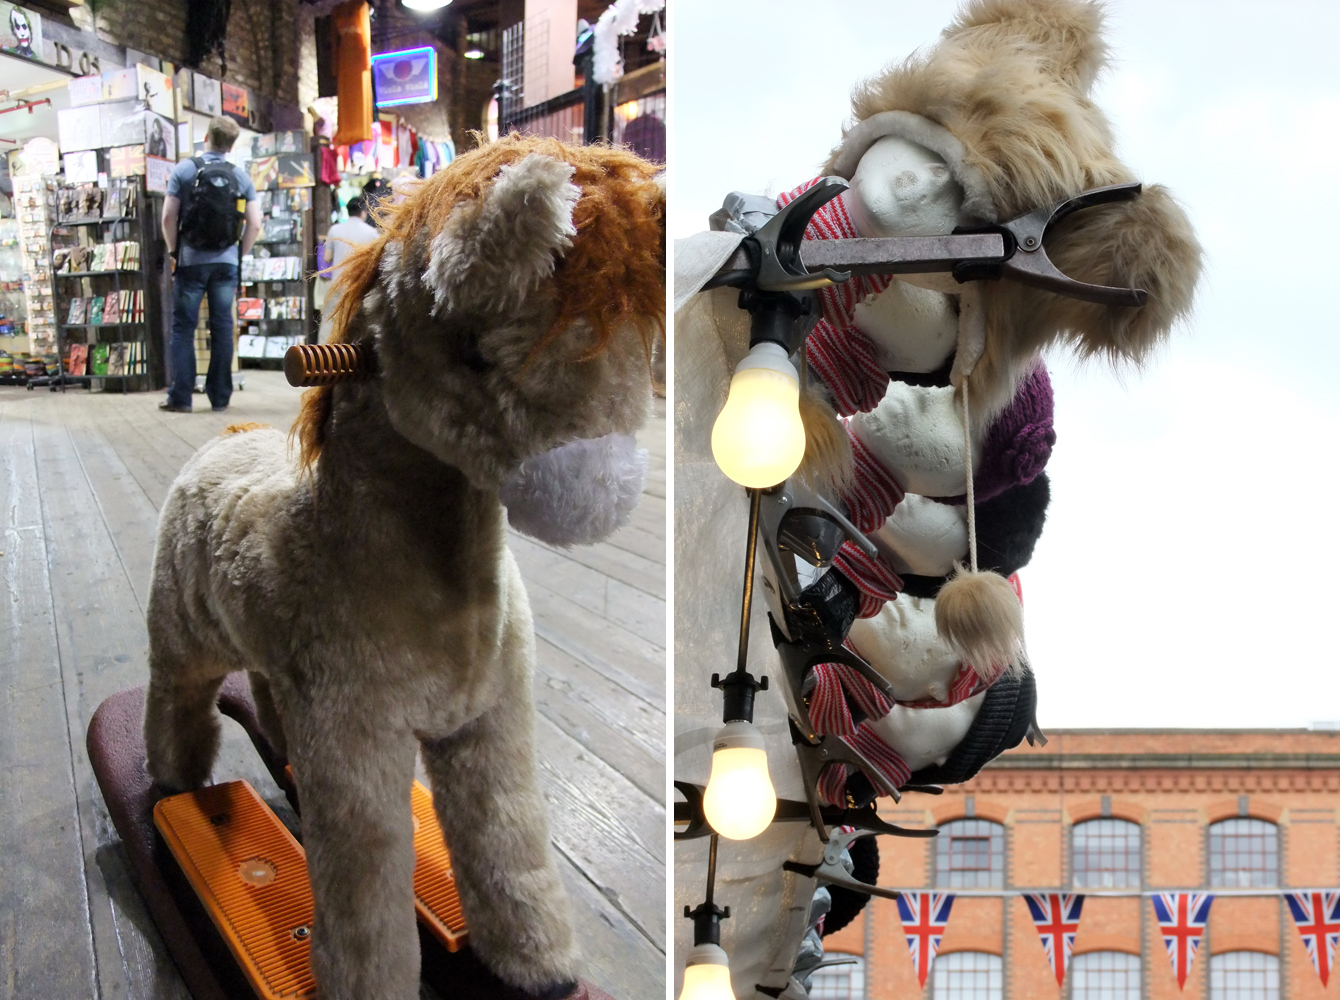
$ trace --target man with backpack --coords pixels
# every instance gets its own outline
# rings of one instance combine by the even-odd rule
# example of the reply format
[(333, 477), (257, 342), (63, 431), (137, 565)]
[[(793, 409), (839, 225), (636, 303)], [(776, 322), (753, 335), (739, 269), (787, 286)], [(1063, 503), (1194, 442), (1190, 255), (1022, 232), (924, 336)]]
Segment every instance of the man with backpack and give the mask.
[(168, 356), (170, 386), (167, 400), (159, 408), (171, 412), (191, 412), (196, 369), (195, 334), (202, 299), (208, 295), (211, 354), (204, 388), (215, 412), (227, 409), (232, 391), (231, 368), (233, 345), (232, 307), (241, 256), (249, 252), (261, 230), (261, 216), (254, 185), (245, 171), (225, 159), (240, 132), (234, 120), (221, 116), (211, 119), (206, 132), (206, 150), (202, 155), (178, 163), (170, 177), (162, 215), (164, 237), (174, 262), (173, 320)]

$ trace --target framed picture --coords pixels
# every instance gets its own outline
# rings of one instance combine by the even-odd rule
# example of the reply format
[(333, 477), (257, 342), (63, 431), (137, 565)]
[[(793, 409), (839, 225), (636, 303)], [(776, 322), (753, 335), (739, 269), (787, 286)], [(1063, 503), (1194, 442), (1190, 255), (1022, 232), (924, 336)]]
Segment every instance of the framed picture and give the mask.
[(144, 143), (125, 146), (114, 147), (109, 150), (109, 172), (112, 177), (124, 177), (144, 175), (146, 171)]
[(12, 3), (0, 2), (0, 49), (11, 54), (39, 61), (42, 56), (43, 46), (41, 17), (35, 13)]
[(219, 115), (222, 109), (221, 88), (221, 82), (201, 74), (192, 72), (192, 107), (202, 113), (212, 115)]
[(282, 153), (277, 156), (278, 168), (278, 187), (283, 189), (315, 186), (313, 158), (309, 153)]
[(64, 171), (66, 182), (71, 184), (96, 183), (98, 178), (98, 159), (96, 150), (91, 149), (82, 151), (67, 153), (63, 156)]
[(249, 116), (249, 108), (248, 91), (244, 88), (225, 83), (221, 84), (222, 112), (239, 118), (246, 122)]
[(250, 174), (253, 184), (258, 191), (277, 187), (279, 178), (279, 158), (275, 156), (254, 158), (249, 165)]
[(148, 190), (161, 193), (166, 193), (171, 172), (175, 167), (175, 161), (153, 156), (145, 155), (146, 171), (146, 183)]

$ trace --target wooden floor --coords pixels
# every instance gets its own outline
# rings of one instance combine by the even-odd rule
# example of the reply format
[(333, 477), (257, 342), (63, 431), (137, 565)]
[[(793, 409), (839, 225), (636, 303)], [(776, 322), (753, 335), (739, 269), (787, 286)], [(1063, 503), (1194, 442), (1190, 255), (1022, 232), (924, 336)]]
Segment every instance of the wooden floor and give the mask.
[[(159, 393), (128, 395), (0, 387), (0, 697), (0, 998), (180, 998), (188, 996), (132, 883), (84, 750), (89, 715), (106, 696), (147, 681), (147, 642), (144, 620), (157, 512), (176, 473), (195, 449), (232, 422), (252, 420), (288, 427), (299, 397), (276, 372), (249, 371), (227, 414), (158, 412)], [(563, 553), (517, 535), (511, 542), (528, 584), (538, 642), (538, 735), (553, 837), (574, 902), (591, 978), (620, 1000), (661, 1000), (665, 990), (665, 407), (659, 400), (656, 415), (640, 437), (652, 455), (652, 473), (632, 523), (604, 544)], [(215, 778), (246, 777), (289, 823), (294, 820), (239, 727), (226, 719), (227, 735)]]

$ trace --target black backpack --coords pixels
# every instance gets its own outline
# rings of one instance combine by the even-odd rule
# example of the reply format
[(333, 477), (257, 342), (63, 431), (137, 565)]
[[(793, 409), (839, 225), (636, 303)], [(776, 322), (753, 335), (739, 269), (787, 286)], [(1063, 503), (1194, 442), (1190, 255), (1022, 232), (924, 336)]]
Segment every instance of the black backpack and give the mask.
[(203, 157), (195, 157), (192, 161), (197, 169), (189, 205), (180, 222), (179, 238), (192, 249), (203, 251), (217, 251), (226, 249), (240, 240), (244, 217), (245, 201), (242, 186), (234, 165), (226, 160), (206, 162)]

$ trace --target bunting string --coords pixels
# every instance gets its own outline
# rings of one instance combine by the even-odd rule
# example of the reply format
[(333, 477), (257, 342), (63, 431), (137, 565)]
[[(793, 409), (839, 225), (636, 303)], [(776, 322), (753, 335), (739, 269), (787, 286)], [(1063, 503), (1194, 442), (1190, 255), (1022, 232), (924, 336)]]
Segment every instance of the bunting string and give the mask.
[(1085, 897), (1149, 897), (1179, 989), (1183, 991), (1208, 922), (1213, 902), (1219, 896), (1284, 898), (1323, 987), (1328, 983), (1340, 937), (1340, 888), (1320, 889), (1231, 889), (1214, 892), (1105, 890), (1088, 893), (1070, 893), (964, 889), (951, 892), (903, 891), (896, 901), (909, 952), (919, 982), (923, 989), (943, 936), (947, 930), (956, 896), (1005, 898), (1023, 897), (1059, 986), (1064, 984), (1081, 922)]

